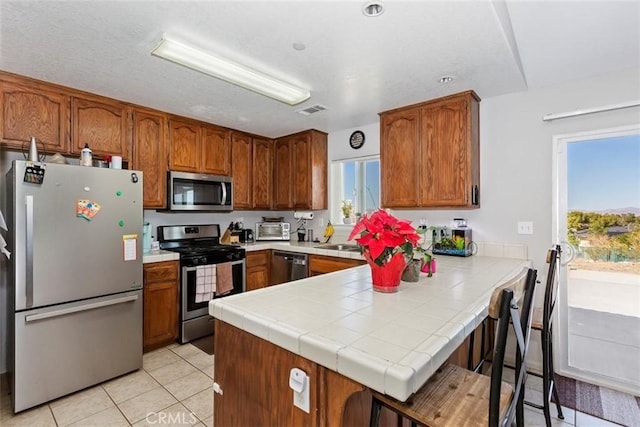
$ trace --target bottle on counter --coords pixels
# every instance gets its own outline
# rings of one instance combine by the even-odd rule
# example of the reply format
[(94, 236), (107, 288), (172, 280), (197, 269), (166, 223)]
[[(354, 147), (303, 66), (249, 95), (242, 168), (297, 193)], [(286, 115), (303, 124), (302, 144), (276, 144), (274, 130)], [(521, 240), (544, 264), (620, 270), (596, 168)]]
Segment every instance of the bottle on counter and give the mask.
[(84, 147), (81, 151), (79, 164), (82, 166), (92, 166), (92, 151), (89, 147), (87, 143), (86, 142)]

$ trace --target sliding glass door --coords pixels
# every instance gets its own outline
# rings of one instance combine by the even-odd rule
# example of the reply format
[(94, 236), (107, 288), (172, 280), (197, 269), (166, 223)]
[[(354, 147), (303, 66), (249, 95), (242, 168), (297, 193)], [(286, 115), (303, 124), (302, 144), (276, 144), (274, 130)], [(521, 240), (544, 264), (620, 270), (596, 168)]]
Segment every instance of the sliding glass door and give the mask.
[(578, 134), (557, 136), (554, 140), (555, 173), (554, 186), (554, 231), (557, 240), (563, 243), (563, 254), (559, 277), (558, 316), (555, 347), (558, 372), (583, 380), (640, 395), (640, 125)]

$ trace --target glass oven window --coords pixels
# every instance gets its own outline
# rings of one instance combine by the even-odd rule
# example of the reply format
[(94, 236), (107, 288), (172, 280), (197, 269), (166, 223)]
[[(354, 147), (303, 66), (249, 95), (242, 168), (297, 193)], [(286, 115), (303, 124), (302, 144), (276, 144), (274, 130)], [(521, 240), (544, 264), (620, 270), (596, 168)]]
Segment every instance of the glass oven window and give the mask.
[(266, 237), (278, 237), (282, 236), (282, 226), (279, 224), (274, 224), (266, 225), (264, 224), (260, 226), (260, 235)]

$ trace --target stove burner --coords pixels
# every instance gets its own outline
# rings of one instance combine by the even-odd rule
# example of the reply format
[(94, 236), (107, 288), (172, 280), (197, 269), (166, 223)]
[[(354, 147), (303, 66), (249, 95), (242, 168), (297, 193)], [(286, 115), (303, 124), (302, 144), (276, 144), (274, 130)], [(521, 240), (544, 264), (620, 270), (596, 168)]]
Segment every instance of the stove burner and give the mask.
[(220, 244), (219, 229), (219, 225), (214, 224), (210, 225), (186, 226), (162, 226), (158, 227), (160, 244), (161, 249), (180, 253), (181, 265), (188, 266), (220, 263), (245, 259), (245, 250), (239, 246)]

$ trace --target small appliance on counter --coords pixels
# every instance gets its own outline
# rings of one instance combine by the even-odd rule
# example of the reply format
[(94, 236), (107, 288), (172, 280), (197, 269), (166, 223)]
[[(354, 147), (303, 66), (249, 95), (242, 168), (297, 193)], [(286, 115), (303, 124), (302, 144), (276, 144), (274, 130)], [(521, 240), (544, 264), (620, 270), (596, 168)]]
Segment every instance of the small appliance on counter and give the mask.
[(466, 223), (463, 219), (455, 218), (452, 223), (456, 227), (435, 227), (432, 231), (432, 253), (435, 254), (470, 257), (473, 253), (472, 230), (466, 227)]
[(290, 241), (290, 233), (291, 227), (290, 223), (282, 222), (283, 217), (278, 217), (276, 221), (272, 220), (277, 218), (269, 218), (263, 217), (263, 222), (256, 223), (256, 230), (254, 239), (257, 241)]
[(240, 241), (240, 243), (254, 243), (254, 231), (251, 229), (246, 229), (246, 228), (241, 230), (239, 237)]
[(244, 228), (243, 222), (239, 221), (234, 223), (232, 222), (229, 228), (230, 233), (227, 243), (233, 244), (242, 243), (254, 243), (254, 233), (252, 229), (248, 229)]

